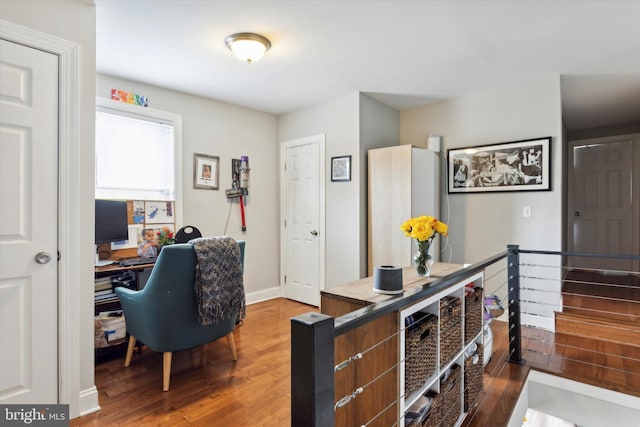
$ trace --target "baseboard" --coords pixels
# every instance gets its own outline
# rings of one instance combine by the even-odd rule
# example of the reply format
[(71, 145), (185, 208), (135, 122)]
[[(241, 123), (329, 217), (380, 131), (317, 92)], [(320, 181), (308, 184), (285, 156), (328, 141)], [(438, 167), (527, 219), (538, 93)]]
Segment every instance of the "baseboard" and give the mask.
[(550, 318), (522, 313), (521, 316), (521, 322), (520, 320), (521, 325), (529, 326), (533, 326), (538, 328), (547, 330), (555, 333), (555, 323), (554, 318)]
[(99, 405), (98, 398), (98, 389), (94, 386), (90, 388), (80, 392), (79, 407), (79, 416), (81, 417), (98, 411), (101, 409)]
[(272, 299), (281, 297), (281, 290), (279, 286), (269, 288), (248, 293), (245, 296), (247, 306), (248, 305), (257, 303)]

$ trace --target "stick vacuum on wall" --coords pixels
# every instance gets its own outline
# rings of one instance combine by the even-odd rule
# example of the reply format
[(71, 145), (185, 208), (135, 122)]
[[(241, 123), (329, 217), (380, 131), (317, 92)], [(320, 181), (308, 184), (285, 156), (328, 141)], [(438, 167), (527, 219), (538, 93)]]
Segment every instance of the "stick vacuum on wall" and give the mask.
[(245, 207), (245, 201), (244, 197), (248, 195), (249, 177), (250, 175), (249, 160), (248, 156), (241, 156), (241, 159), (232, 159), (232, 188), (226, 190), (226, 195), (228, 199), (239, 198), (240, 207), (241, 209), (242, 231), (246, 232)]

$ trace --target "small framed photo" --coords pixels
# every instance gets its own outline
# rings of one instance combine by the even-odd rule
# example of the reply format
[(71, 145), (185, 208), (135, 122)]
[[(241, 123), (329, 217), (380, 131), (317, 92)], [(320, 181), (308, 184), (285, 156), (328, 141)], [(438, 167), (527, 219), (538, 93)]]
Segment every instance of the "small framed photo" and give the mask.
[(448, 150), (448, 193), (466, 193), (518, 191), (551, 191), (551, 137), (541, 138)]
[(202, 154), (194, 153), (194, 180), (193, 189), (200, 189), (219, 190), (219, 157)]
[(347, 156), (340, 156), (331, 158), (331, 181), (351, 181), (351, 155)]

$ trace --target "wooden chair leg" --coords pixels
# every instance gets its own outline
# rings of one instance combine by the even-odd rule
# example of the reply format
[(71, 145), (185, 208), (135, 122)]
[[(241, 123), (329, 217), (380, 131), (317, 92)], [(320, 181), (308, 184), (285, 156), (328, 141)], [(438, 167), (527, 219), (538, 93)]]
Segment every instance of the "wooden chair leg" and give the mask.
[(228, 343), (230, 348), (233, 360), (236, 361), (238, 360), (238, 357), (235, 345), (234, 337), (232, 332), (227, 335), (227, 337)]
[(130, 365), (134, 349), (135, 349), (136, 339), (133, 335), (130, 335), (125, 360), (124, 367), (129, 367)]
[(170, 379), (171, 368), (172, 356), (172, 352), (164, 352), (163, 355), (163, 391), (169, 391)]
[(201, 365), (206, 366), (207, 354), (207, 346), (206, 344), (202, 346), (201, 350), (202, 354), (201, 355)]

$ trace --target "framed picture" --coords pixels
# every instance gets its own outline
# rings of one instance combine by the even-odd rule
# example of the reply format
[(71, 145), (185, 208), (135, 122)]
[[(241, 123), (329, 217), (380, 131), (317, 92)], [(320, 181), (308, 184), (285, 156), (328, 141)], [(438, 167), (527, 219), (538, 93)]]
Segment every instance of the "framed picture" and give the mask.
[(351, 155), (347, 156), (340, 156), (331, 158), (331, 181), (351, 181)]
[(198, 189), (202, 189), (219, 190), (219, 157), (202, 154), (194, 153), (194, 181), (193, 188)]
[(448, 193), (455, 193), (497, 192), (510, 191), (551, 191), (551, 153), (550, 149), (551, 137), (542, 138), (455, 149), (448, 150)]

